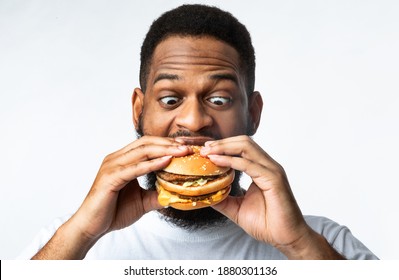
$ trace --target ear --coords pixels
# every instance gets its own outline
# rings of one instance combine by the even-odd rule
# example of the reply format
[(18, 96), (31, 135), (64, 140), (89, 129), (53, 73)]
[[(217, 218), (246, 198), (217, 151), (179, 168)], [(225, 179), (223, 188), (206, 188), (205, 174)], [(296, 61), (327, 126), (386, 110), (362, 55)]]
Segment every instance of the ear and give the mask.
[(259, 126), (263, 107), (263, 101), (261, 95), (258, 91), (254, 91), (250, 97), (248, 101), (248, 107), (250, 118), (249, 123), (249, 127), (248, 131), (249, 131), (251, 136), (255, 134)]
[(141, 114), (142, 114), (144, 102), (144, 94), (140, 88), (135, 88), (132, 95), (132, 105), (133, 121), (135, 128), (138, 129), (139, 123), (139, 119)]

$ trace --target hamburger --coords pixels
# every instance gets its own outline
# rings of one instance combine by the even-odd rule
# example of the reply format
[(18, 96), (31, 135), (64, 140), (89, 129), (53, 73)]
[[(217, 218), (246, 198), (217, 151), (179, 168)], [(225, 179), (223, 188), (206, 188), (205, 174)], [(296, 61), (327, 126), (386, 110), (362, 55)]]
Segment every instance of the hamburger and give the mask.
[(163, 206), (169, 206), (181, 210), (192, 210), (211, 206), (220, 202), (226, 198), (229, 194), (231, 189), (231, 183), (233, 182), (235, 174), (233, 169), (226, 167), (220, 167), (211, 162), (208, 158), (204, 157), (199, 154), (201, 146), (191, 146), (194, 153), (186, 156), (173, 158), (168, 166), (162, 170), (156, 172), (156, 186), (158, 193), (158, 201)]

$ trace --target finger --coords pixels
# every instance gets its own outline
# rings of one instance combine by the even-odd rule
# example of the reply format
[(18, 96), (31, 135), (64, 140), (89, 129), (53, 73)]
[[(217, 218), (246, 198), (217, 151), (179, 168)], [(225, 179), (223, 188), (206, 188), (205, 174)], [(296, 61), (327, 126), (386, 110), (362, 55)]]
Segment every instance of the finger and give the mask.
[(268, 168), (263, 165), (257, 163), (243, 158), (238, 157), (234, 157), (222, 155), (209, 155), (209, 159), (218, 166), (229, 167), (233, 169), (241, 171), (245, 173), (252, 178), (256, 185), (264, 191), (266, 191), (270, 189), (276, 181), (281, 180), (283, 172), (283, 170), (276, 172), (273, 168), (272, 170)]
[(156, 144), (150, 143), (152, 144), (145, 144), (138, 146), (123, 153), (118, 156), (115, 160), (117, 164), (122, 165), (127, 165), (136, 162), (147, 161), (152, 159), (159, 158), (165, 156), (182, 156), (186, 155), (191, 152), (191, 148), (189, 146), (179, 145), (164, 145)]
[[(230, 168), (244, 172), (248, 175), (252, 177), (258, 177), (262, 172), (263, 170), (263, 173), (267, 170), (264, 166), (257, 164), (249, 160), (243, 158), (223, 155), (208, 155), (209, 159), (215, 164), (219, 166), (226, 167), (230, 167)], [(259, 170), (259, 172), (253, 171), (255, 170)]]
[(237, 135), (239, 136), (235, 136), (221, 139), (210, 141), (205, 142), (204, 145), (206, 147), (210, 147), (222, 144), (233, 142), (238, 142), (242, 143), (248, 141), (252, 141), (252, 140), (249, 136), (245, 135)]
[(144, 136), (135, 141), (130, 143), (124, 147), (108, 156), (108, 160), (112, 160), (112, 159), (121, 155), (131, 150), (143, 145), (147, 145), (151, 144), (156, 145), (162, 145), (166, 146), (170, 145), (173, 146), (177, 146), (182, 145), (181, 141), (177, 140), (173, 138), (160, 137), (152, 136)]
[(117, 165), (107, 169), (106, 171), (101, 172), (101, 175), (98, 180), (96, 179), (95, 185), (108, 190), (106, 191), (112, 191), (117, 192), (124, 188), (129, 182), (139, 177), (152, 172), (162, 169), (167, 166), (170, 162), (172, 156), (168, 155), (169, 156), (165, 156), (147, 161), (132, 163), (128, 165)]
[(251, 160), (265, 166), (271, 168), (279, 164), (271, 158), (267, 153), (248, 136), (244, 135), (245, 136), (239, 136), (208, 142), (206, 143), (205, 148), (201, 149), (201, 155), (206, 156), (213, 154), (226, 155), (237, 156)]
[(171, 146), (149, 145), (143, 145), (124, 153), (113, 159), (104, 160), (96, 179), (96, 186), (109, 187), (111, 191), (118, 191), (124, 187), (128, 182), (139, 177), (154, 171), (162, 169), (170, 163), (172, 156), (182, 156), (190, 152), (190, 148), (186, 146)]

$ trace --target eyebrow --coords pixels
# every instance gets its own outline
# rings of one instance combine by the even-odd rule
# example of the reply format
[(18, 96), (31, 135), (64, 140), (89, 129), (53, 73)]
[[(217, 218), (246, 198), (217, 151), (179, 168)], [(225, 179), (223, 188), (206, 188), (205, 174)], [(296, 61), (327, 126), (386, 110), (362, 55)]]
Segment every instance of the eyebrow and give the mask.
[(236, 84), (238, 85), (238, 81), (237, 76), (229, 73), (219, 73), (217, 74), (213, 74), (209, 76), (210, 79), (215, 80), (228, 80), (232, 81)]
[(179, 75), (173, 74), (162, 73), (158, 75), (154, 80), (153, 84), (154, 84), (161, 80), (178, 80), (182, 79), (178, 76)]

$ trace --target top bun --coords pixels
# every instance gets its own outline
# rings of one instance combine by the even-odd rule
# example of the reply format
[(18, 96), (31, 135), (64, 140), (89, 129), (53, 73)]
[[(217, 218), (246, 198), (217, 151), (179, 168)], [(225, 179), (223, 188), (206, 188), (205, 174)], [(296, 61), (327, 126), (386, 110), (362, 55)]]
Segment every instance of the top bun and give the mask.
[(166, 168), (162, 169), (167, 172), (182, 175), (208, 176), (213, 176), (222, 174), (226, 172), (231, 168), (227, 167), (221, 167), (217, 166), (213, 163), (207, 158), (200, 155), (199, 152), (202, 146), (191, 146), (194, 153), (186, 156), (180, 157), (174, 157)]

